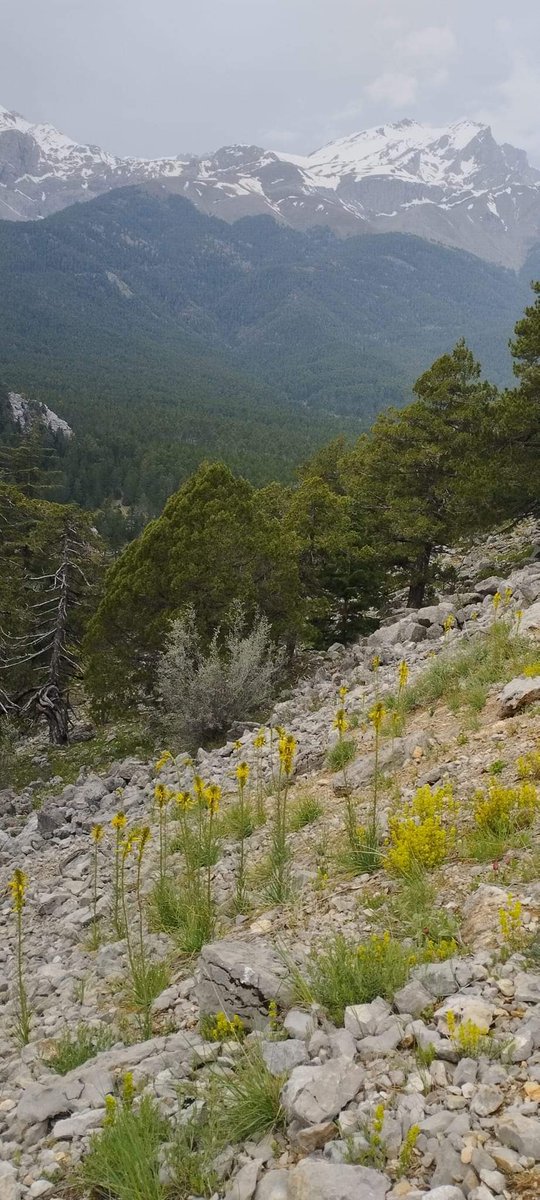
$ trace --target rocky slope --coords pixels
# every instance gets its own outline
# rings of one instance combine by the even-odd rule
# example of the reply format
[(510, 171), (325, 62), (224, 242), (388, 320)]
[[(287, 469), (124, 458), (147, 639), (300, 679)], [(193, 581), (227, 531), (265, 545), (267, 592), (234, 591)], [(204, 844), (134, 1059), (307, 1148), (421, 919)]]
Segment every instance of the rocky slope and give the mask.
[(223, 147), (207, 157), (185, 156), (148, 160), (115, 157), (95, 146), (82, 146), (47, 124), (33, 125), (16, 113), (0, 108), (0, 217), (7, 220), (36, 219), (115, 187), (154, 182), (164, 189), (181, 194), (206, 213), (229, 220), (266, 213), (299, 230), (324, 224), (341, 234), (403, 231), (463, 249), (491, 261), (517, 269), (540, 238), (540, 172), (529, 165), (525, 152), (508, 145), (498, 145), (488, 126), (465, 120), (439, 129), (405, 120), (342, 138), (304, 157), (242, 145)]
[[(282, 1091), (285, 1131), (234, 1147), (221, 1159), (218, 1195), (235, 1200), (399, 1200), (533, 1200), (540, 1190), (540, 975), (533, 953), (502, 945), (498, 915), (511, 894), (521, 902), (523, 948), (537, 937), (540, 909), (536, 825), (531, 844), (505, 854), (499, 863), (472, 861), (464, 848), (472, 794), (491, 778), (509, 785), (516, 781), (515, 759), (538, 745), (538, 676), (524, 676), (516, 705), (515, 690), (495, 684), (467, 733), (463, 713), (453, 713), (442, 700), (412, 712), (403, 733), (384, 744), (381, 759), (386, 778), (379, 817), (383, 829), (391, 806), (408, 799), (418, 784), (450, 781), (461, 803), (458, 853), (434, 877), (440, 911), (457, 919), (458, 944), (450, 959), (413, 966), (409, 979), (390, 1000), (346, 1007), (343, 1027), (334, 1025), (319, 1006), (301, 1010), (281, 950), (301, 965), (320, 939), (343, 933), (360, 942), (385, 928), (397, 883), (384, 870), (355, 877), (331, 864), (331, 849), (344, 823), (343, 778), (325, 766), (339, 686), (348, 686), (347, 712), (358, 715), (356, 756), (347, 777), (360, 812), (370, 802), (374, 735), (363, 718), (375, 700), (395, 690), (397, 664), (406, 659), (413, 683), (442, 651), (445, 658), (481, 636), (502, 616), (492, 597), (503, 596), (504, 620), (533, 638), (540, 636), (540, 561), (485, 577), (483, 550), (453, 561), (461, 573), (456, 592), (417, 612), (395, 612), (376, 633), (348, 648), (337, 645), (318, 657), (292, 694), (277, 705), (271, 720), (292, 730), (299, 745), (291, 804), (306, 793), (318, 798), (322, 812), (315, 822), (289, 834), (297, 889), (292, 906), (259, 905), (246, 918), (223, 918), (219, 939), (204, 949), (197, 963), (182, 962), (165, 934), (148, 934), (148, 946), (156, 956), (171, 955), (172, 980), (153, 1005), (154, 1037), (122, 1044), (129, 1023), (118, 982), (126, 973), (126, 944), (110, 934), (111, 857), (100, 850), (100, 948), (87, 947), (92, 924), (91, 827), (97, 821), (107, 825), (121, 802), (131, 825), (149, 815), (156, 775), (152, 764), (130, 761), (115, 764), (105, 777), (91, 776), (50, 795), (38, 811), (31, 811), (31, 792), (1, 795), (4, 831), (0, 837), (0, 889), (3, 895), (14, 866), (23, 866), (30, 878), (26, 909), (26, 972), (33, 1016), (32, 1040), (20, 1052), (14, 1043), (14, 926), (7, 899), (1, 906), (0, 985), (0, 1197), (5, 1200), (65, 1194), (58, 1178), (85, 1154), (92, 1134), (106, 1118), (105, 1100), (125, 1071), (175, 1120), (181, 1119), (177, 1087), (217, 1065), (229, 1070), (237, 1052), (234, 1045), (203, 1041), (197, 1025), (201, 1012), (238, 1013), (255, 1033), (270, 1071), (288, 1076)], [(106, 1025), (116, 1045), (62, 1077), (44, 1065), (56, 1037), (82, 1023)], [(197, 770), (232, 794), (235, 762), (253, 757), (253, 730), (247, 730), (238, 741), (197, 756)], [(212, 882), (220, 906), (231, 899), (238, 859), (238, 843), (225, 834)], [(486, 1029), (494, 1053), (462, 1053), (453, 1037), (449, 1011)], [(248, 838), (250, 868), (261, 864), (269, 834), (263, 825)], [(372, 1121), (382, 1104), (384, 1153), (373, 1166)], [(159, 778), (174, 785), (191, 782), (192, 769), (165, 765)], [(400, 1162), (404, 1138), (418, 1125), (411, 1161)], [(282, 1011), (279, 1040), (267, 1014), (273, 1000)], [(146, 861), (145, 887), (155, 878), (157, 848)], [(270, 785), (270, 749), (262, 751)], [(538, 526), (529, 527), (526, 540), (538, 537)], [(381, 660), (378, 672), (371, 668), (375, 652)]]

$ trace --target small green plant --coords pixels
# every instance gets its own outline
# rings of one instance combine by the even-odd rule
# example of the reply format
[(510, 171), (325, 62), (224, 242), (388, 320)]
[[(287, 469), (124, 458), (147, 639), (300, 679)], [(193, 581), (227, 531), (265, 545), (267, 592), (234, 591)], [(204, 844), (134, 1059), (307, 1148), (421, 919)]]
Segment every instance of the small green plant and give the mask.
[(534, 750), (518, 758), (516, 766), (517, 768), (518, 777), (523, 780), (540, 780), (540, 750)]
[(378, 794), (380, 782), (379, 761), (382, 729), (386, 713), (385, 706), (378, 700), (369, 714), (369, 719), (373, 726), (375, 738), (371, 814), (368, 824), (369, 836), (372, 843), (378, 842)]
[(194, 887), (189, 887), (190, 879), (187, 877), (177, 882), (171, 878), (156, 882), (150, 896), (149, 908), (151, 928), (165, 932), (173, 937), (181, 953), (189, 957), (199, 953), (203, 946), (213, 939), (215, 928), (215, 916), (213, 906), (208, 908), (207, 892), (197, 880)]
[[(175, 792), (160, 781), (154, 786), (154, 801), (158, 816), (159, 850), (159, 877), (162, 881), (167, 875), (168, 848), (168, 828), (169, 806)], [(164, 754), (157, 765), (158, 770), (169, 760)]]
[(434, 1046), (430, 1042), (424, 1046), (422, 1046), (416, 1043), (414, 1051), (415, 1058), (418, 1065), (421, 1069), (429, 1069), (436, 1057), (436, 1051)]
[(523, 924), (522, 907), (521, 902), (508, 892), (505, 905), (499, 909), (499, 926), (503, 944), (503, 957), (507, 957), (511, 954), (525, 949), (528, 941)]
[(416, 947), (422, 947), (428, 941), (439, 944), (443, 939), (449, 942), (457, 938), (458, 934), (457, 922), (450, 912), (441, 906), (436, 890), (427, 872), (417, 868), (401, 878), (397, 891), (384, 907), (381, 916), (395, 938), (399, 939), (410, 938)]
[(328, 765), (333, 772), (344, 771), (350, 762), (352, 762), (356, 755), (356, 743), (351, 739), (347, 739), (343, 738), (340, 742), (339, 740), (327, 751), (327, 761)]
[(262, 1057), (259, 1047), (255, 1045), (243, 1050), (230, 1074), (213, 1076), (210, 1088), (209, 1105), (212, 1111), (218, 1138), (224, 1145), (235, 1145), (246, 1140), (256, 1140), (284, 1125), (285, 1115), (281, 1102), (281, 1092), (286, 1076), (271, 1074)]
[(397, 1173), (398, 1178), (402, 1178), (410, 1171), (413, 1164), (417, 1142), (421, 1131), (419, 1125), (413, 1124), (409, 1129), (406, 1134), (399, 1151)]
[[(123, 841), (120, 880), (121, 903), (126, 937), (126, 945), (131, 978), (130, 987), (132, 1002), (140, 1017), (142, 1031), (145, 1037), (149, 1038), (152, 1032), (151, 1011), (152, 1002), (169, 983), (170, 973), (167, 964), (152, 962), (148, 959), (145, 940), (144, 917), (144, 907), (142, 893), (142, 867), (144, 855), (151, 836), (149, 826), (131, 829)], [(135, 856), (135, 897), (136, 915), (134, 928), (132, 928), (128, 908), (126, 881), (126, 863), (132, 852)]]
[(411, 801), (402, 805), (399, 811), (389, 818), (389, 842), (385, 862), (387, 869), (401, 875), (410, 875), (417, 869), (431, 870), (443, 863), (454, 846), (456, 837), (455, 824), (456, 806), (453, 800), (451, 788), (447, 785), (433, 790), (427, 784), (417, 790)]
[(349, 1139), (346, 1157), (346, 1162), (363, 1165), (381, 1171), (385, 1169), (387, 1158), (387, 1149), (382, 1136), (385, 1114), (384, 1104), (380, 1103), (374, 1109), (372, 1120), (363, 1124), (362, 1130), (366, 1144), (361, 1150), (355, 1148), (353, 1138)]
[(372, 1001), (379, 996), (390, 1000), (397, 989), (403, 985), (412, 966), (417, 960), (415, 955), (387, 932), (380, 935), (374, 934), (359, 947), (341, 935), (324, 943), (308, 960), (305, 978), (293, 977), (293, 983), (299, 1002), (305, 1003), (310, 999), (321, 1004), (336, 1023), (341, 1024), (346, 1006)]
[(323, 814), (324, 810), (322, 805), (315, 796), (307, 795), (299, 798), (290, 813), (289, 826), (292, 831), (298, 831), (306, 826), (315, 822)]
[(460, 1057), (475, 1058), (482, 1056), (490, 1058), (500, 1058), (505, 1046), (495, 1039), (490, 1032), (488, 1026), (480, 1025), (469, 1019), (459, 1021), (453, 1011), (449, 1010), (446, 1014), (446, 1022), (451, 1041)]
[(217, 1143), (211, 1115), (206, 1107), (195, 1116), (190, 1116), (176, 1127), (169, 1146), (166, 1162), (171, 1184), (172, 1197), (176, 1200), (185, 1200), (189, 1197), (212, 1197), (218, 1192), (219, 1180), (214, 1163), (220, 1147)]
[(52, 1050), (43, 1060), (46, 1065), (58, 1074), (63, 1075), (86, 1062), (102, 1051), (108, 1049), (119, 1040), (109, 1026), (104, 1025), (96, 1026), (80, 1024), (74, 1032), (68, 1028), (56, 1041)]
[(246, 1034), (246, 1028), (240, 1017), (236, 1013), (230, 1020), (222, 1010), (213, 1015), (203, 1015), (200, 1020), (200, 1029), (201, 1035), (205, 1040), (213, 1042), (220, 1042), (232, 1040), (242, 1041)]
[(27, 1045), (30, 1039), (31, 1025), (31, 1015), (24, 976), (24, 944), (23, 911), (25, 906), (28, 878), (21, 868), (16, 868), (9, 883), (9, 889), (11, 896), (12, 909), (15, 915), (16, 929), (16, 969), (18, 1012), (16, 1024), (16, 1037), (20, 1045)]
[(82, 1163), (78, 1174), (82, 1186), (95, 1195), (115, 1197), (115, 1200), (165, 1200), (166, 1190), (160, 1179), (160, 1149), (171, 1137), (170, 1123), (162, 1116), (155, 1101), (148, 1096), (143, 1096), (137, 1108), (133, 1102), (132, 1085), (128, 1082), (119, 1101), (110, 1096), (106, 1097), (106, 1115), (102, 1131), (92, 1136), (88, 1153)]
[(507, 763), (503, 760), (499, 759), (494, 761), (490, 764), (489, 771), (490, 776), (499, 776), (503, 771)]

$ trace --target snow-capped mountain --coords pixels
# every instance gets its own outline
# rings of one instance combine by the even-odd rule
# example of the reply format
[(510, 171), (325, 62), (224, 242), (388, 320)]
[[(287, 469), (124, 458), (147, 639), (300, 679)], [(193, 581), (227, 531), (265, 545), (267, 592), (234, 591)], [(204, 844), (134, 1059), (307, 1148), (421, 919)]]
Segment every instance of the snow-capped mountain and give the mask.
[(540, 240), (540, 171), (531, 167), (524, 151), (496, 142), (488, 126), (465, 120), (437, 129), (407, 119), (336, 140), (305, 157), (243, 145), (226, 147), (207, 157), (183, 156), (149, 160), (115, 157), (94, 146), (80, 145), (48, 125), (33, 125), (18, 115), (0, 107), (0, 218), (14, 220), (39, 218), (115, 187), (137, 184), (154, 184), (187, 197), (204, 212), (231, 221), (243, 216), (267, 213), (297, 229), (326, 224), (341, 235), (402, 231), (464, 249), (486, 259), (516, 268), (523, 262), (530, 248)]

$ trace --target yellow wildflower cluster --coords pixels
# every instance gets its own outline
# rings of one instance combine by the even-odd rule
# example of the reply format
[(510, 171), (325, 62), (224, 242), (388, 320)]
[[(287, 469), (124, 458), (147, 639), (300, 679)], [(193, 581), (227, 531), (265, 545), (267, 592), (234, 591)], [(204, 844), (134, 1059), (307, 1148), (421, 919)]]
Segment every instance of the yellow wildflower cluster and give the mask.
[(222, 1010), (214, 1015), (203, 1018), (201, 1025), (201, 1031), (203, 1036), (207, 1041), (216, 1042), (220, 1042), (234, 1040), (241, 1040), (244, 1038), (246, 1031), (244, 1024), (240, 1017), (236, 1013), (230, 1020)]
[(538, 797), (537, 790), (532, 783), (525, 782), (513, 788), (503, 786), (494, 782), (490, 784), (488, 792), (478, 791), (473, 798), (475, 823), (480, 830), (501, 836), (520, 829), (528, 828), (534, 821), (538, 808)]
[(389, 819), (389, 842), (385, 862), (387, 869), (404, 875), (419, 867), (430, 870), (442, 864), (453, 848), (456, 838), (455, 819), (457, 807), (452, 795), (451, 787), (446, 785), (433, 791), (428, 784), (418, 789), (410, 801)]
[(400, 692), (406, 687), (409, 676), (409, 667), (406, 661), (402, 660), (399, 665), (398, 670), (398, 687)]
[(173, 761), (173, 757), (170, 751), (165, 750), (161, 755), (155, 765), (156, 772), (159, 772), (164, 766)]
[(218, 784), (211, 784), (204, 788), (204, 801), (210, 814), (214, 815), (218, 812), (222, 793)]
[(194, 806), (195, 802), (189, 791), (180, 791), (175, 794), (175, 803), (183, 814), (188, 811)]
[(265, 730), (261, 728), (254, 738), (253, 743), (254, 748), (258, 750), (262, 749), (266, 744), (266, 735)]
[(521, 902), (510, 893), (507, 896), (506, 906), (499, 908), (499, 924), (502, 937), (506, 947), (511, 952), (519, 949), (523, 946), (524, 934), (522, 916), (522, 907)]
[(540, 675), (540, 661), (539, 661), (525, 667), (522, 673), (527, 677), (534, 678)]
[(16, 868), (8, 886), (11, 896), (12, 907), (14, 912), (21, 913), (25, 903), (26, 890), (28, 883), (28, 877), (21, 868)]
[(111, 824), (112, 828), (118, 832), (123, 830), (126, 826), (127, 820), (126, 814), (122, 811), (118, 811), (111, 819)]
[[(517, 759), (517, 771), (520, 779), (540, 779), (540, 750), (536, 750), (528, 753)], [(540, 675), (540, 663), (538, 672)]]
[(450, 1009), (446, 1014), (446, 1022), (450, 1036), (455, 1048), (462, 1057), (477, 1058), (489, 1045), (489, 1028), (484, 1025), (478, 1025), (470, 1019), (459, 1022), (454, 1012)]
[(104, 834), (104, 828), (102, 824), (97, 823), (92, 827), (91, 832), (91, 838), (94, 843), (97, 844), (103, 840)]
[(455, 618), (452, 614), (448, 614), (443, 623), (443, 629), (445, 634), (449, 633), (454, 627), (456, 623)]

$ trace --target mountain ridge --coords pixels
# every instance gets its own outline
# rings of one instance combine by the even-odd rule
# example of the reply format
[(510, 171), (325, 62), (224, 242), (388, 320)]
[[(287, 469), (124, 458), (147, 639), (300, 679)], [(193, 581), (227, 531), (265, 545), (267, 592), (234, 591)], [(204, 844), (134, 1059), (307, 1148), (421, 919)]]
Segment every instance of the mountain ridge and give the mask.
[(189, 154), (150, 159), (114, 156), (94, 145), (82, 145), (46, 124), (34, 124), (0, 106), (0, 216), (7, 220), (33, 220), (118, 187), (154, 182), (169, 192), (181, 194), (204, 212), (231, 222), (245, 216), (269, 215), (292, 228), (303, 230), (325, 224), (341, 236), (363, 233), (405, 232), (470, 252), (486, 260), (518, 270), (540, 238), (540, 171), (529, 165), (525, 151), (496, 142), (488, 125), (465, 120), (436, 128), (407, 119), (343, 137), (305, 156), (242, 145), (225, 146), (204, 157)]

